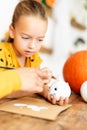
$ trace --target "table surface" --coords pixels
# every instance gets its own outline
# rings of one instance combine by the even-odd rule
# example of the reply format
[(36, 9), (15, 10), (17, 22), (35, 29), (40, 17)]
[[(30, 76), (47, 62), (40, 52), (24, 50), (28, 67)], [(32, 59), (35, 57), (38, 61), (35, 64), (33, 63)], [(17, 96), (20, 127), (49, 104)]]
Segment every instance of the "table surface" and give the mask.
[[(79, 95), (73, 93), (70, 98), (70, 104), (72, 104), (72, 106), (68, 109), (59, 114), (56, 120), (55, 121), (51, 121), (35, 118), (28, 116), (27, 116), (16, 114), (11, 113), (7, 112), (0, 111), (0, 130), (87, 130), (87, 105), (82, 99)], [(2, 99), (4, 100), (0, 100), (0, 104), (8, 100), (10, 99)]]

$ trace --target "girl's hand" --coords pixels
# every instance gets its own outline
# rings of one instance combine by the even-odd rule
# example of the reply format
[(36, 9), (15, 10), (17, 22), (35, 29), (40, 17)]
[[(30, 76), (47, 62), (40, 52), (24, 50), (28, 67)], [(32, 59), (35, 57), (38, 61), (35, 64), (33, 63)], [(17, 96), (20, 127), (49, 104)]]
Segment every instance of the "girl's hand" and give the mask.
[(24, 67), (25, 68), (19, 68), (14, 70), (15, 72), (16, 70), (19, 75), (21, 79), (22, 87), (21, 85), (21, 90), (16, 92), (14, 92), (8, 96), (6, 97), (10, 98), (14, 98), (19, 97), (26, 96), (32, 93), (39, 93), (43, 91), (43, 87), (45, 83), (48, 83), (51, 77), (50, 70), (46, 69), (48, 68), (41, 69), (41, 70), (37, 68), (37, 69), (32, 68), (28, 68)]
[(40, 70), (39, 70), (32, 68), (28, 68), (24, 67), (24, 68), (15, 69), (14, 71), (17, 71), (20, 76), (22, 84), (21, 89), (23, 91), (25, 91), (31, 93), (38, 93), (43, 91), (43, 85), (44, 85), (43, 81), (40, 77), (39, 72), (40, 74)]
[(57, 101), (55, 97), (50, 95), (49, 90), (49, 88), (46, 84), (43, 88), (43, 92), (40, 94), (53, 104), (58, 105), (65, 105), (69, 103), (69, 98), (62, 99), (64, 98), (62, 97), (61, 96), (59, 101)]
[(12, 70), (12, 71), (16, 71), (19, 75), (21, 80), (21, 89), (18, 91), (12, 93), (5, 97), (10, 98), (16, 98), (26, 96), (33, 93), (38, 93), (43, 91), (43, 87), (44, 85), (43, 81), (40, 77), (39, 74), (40, 72), (41, 71), (33, 68), (29, 68), (23, 67), (25, 68), (20, 68)]
[(52, 77), (52, 71), (49, 69), (45, 67), (46, 68), (40, 69), (41, 73), (40, 71), (40, 77), (43, 81), (44, 84), (48, 84), (50, 81)]

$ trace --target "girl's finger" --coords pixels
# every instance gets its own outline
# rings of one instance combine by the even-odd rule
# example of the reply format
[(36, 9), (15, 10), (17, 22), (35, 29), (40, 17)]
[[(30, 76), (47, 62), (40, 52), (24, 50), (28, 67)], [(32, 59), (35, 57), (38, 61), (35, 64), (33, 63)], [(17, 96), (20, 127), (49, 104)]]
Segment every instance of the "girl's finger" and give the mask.
[(63, 97), (60, 97), (59, 101), (57, 101), (57, 104), (61, 106), (64, 104), (64, 100)]
[(64, 104), (68, 104), (69, 102), (69, 98), (67, 96), (64, 101)]
[(51, 100), (52, 104), (54, 104), (55, 106), (56, 102), (56, 98), (53, 96), (51, 96)]

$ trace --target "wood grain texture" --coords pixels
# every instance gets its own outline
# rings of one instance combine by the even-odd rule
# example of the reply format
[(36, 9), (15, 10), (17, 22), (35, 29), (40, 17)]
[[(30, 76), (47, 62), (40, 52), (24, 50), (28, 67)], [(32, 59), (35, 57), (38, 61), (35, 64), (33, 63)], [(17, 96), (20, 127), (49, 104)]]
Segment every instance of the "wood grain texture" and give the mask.
[[(70, 108), (66, 110), (61, 113), (60, 114), (55, 121), (52, 121), (40, 119), (34, 118), (27, 116), (5, 112), (0, 111), (0, 130), (87, 130), (87, 104), (84, 102), (83, 101), (80, 96), (73, 93), (70, 98), (70, 103), (72, 103), (72, 107), (70, 107)], [(6, 102), (5, 101), (5, 99), (1, 100), (0, 99), (0, 103)]]

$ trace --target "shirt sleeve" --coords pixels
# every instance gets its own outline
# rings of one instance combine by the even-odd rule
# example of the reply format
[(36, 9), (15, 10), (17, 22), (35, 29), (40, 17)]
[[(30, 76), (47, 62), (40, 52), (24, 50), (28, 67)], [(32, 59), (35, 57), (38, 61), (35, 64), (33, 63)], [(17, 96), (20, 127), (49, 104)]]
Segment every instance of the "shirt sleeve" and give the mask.
[(21, 84), (21, 79), (17, 72), (13, 70), (3, 70), (5, 71), (1, 71), (0, 74), (0, 98), (1, 98), (8, 95), (9, 94), (15, 91), (20, 90), (22, 83)]

